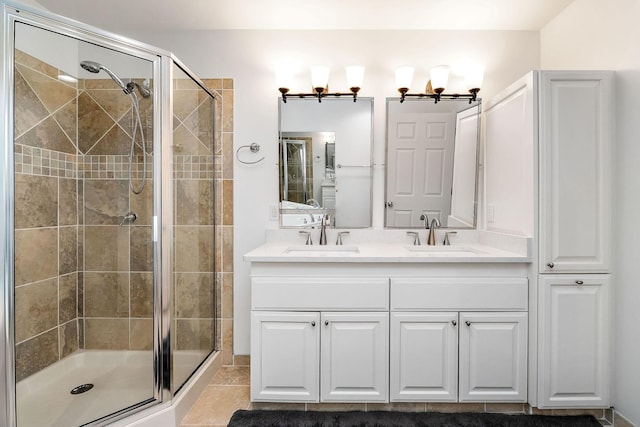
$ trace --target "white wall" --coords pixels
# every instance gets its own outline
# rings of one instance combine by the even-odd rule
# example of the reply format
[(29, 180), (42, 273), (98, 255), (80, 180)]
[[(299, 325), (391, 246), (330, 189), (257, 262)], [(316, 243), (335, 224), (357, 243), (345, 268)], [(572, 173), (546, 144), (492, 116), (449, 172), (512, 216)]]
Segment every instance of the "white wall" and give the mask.
[[(200, 77), (226, 77), (234, 79), (235, 98), (234, 103), (235, 146), (259, 142), (266, 160), (256, 165), (234, 164), (234, 222), (236, 226), (234, 240), (234, 349), (236, 354), (249, 354), (249, 313), (250, 299), (249, 264), (243, 261), (242, 255), (265, 241), (265, 229), (277, 226), (277, 222), (268, 220), (269, 205), (278, 202), (277, 142), (278, 116), (277, 100), (278, 94), (274, 74), (276, 62), (287, 58), (296, 60), (305, 67), (317, 64), (328, 64), (332, 69), (329, 85), (331, 90), (347, 91), (343, 68), (347, 65), (361, 64), (367, 67), (361, 96), (375, 97), (374, 112), (374, 164), (379, 165), (374, 168), (373, 220), (374, 228), (383, 227), (384, 176), (383, 172), (385, 133), (385, 97), (396, 96), (393, 71), (397, 66), (410, 64), (416, 66), (415, 91), (422, 91), (427, 82), (427, 71), (431, 66), (443, 63), (453, 65), (462, 60), (476, 61), (486, 65), (485, 81), (480, 96), (489, 97), (528, 71), (539, 67), (539, 34), (535, 32), (472, 31), (279, 31), (238, 30), (234, 31), (199, 31), (175, 33), (131, 33), (126, 35), (172, 52)], [(307, 70), (299, 74), (293, 91), (308, 91), (310, 84)]]
[(640, 228), (637, 224), (640, 213), (640, 169), (638, 165), (640, 157), (640, 55), (638, 44), (640, 37), (640, 28), (637, 23), (640, 16), (640, 2), (636, 0), (576, 0), (569, 7), (541, 31), (541, 55), (543, 68), (566, 69), (616, 69), (616, 129), (615, 190), (615, 236), (614, 245), (615, 271), (614, 348), (613, 352), (614, 370), (614, 403), (616, 410), (635, 424), (640, 426), (640, 405), (638, 405), (640, 393), (640, 317), (638, 313), (640, 301), (640, 292), (637, 245), (640, 240)]

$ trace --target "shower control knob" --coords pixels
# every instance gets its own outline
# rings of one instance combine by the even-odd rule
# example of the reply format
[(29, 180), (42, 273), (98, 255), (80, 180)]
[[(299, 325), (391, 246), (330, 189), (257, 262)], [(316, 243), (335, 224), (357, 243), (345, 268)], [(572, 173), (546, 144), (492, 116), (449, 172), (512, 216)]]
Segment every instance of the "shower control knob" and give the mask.
[(133, 212), (130, 212), (125, 215), (124, 216), (120, 224), (120, 226), (121, 226), (127, 223), (130, 224), (136, 221), (138, 217), (136, 216), (138, 215)]

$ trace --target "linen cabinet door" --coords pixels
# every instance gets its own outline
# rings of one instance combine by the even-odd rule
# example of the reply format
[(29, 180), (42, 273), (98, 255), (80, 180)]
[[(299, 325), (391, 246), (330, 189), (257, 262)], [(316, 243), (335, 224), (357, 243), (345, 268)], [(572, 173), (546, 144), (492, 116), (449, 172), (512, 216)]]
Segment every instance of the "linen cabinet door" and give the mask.
[(426, 401), (457, 401), (458, 383), (458, 313), (421, 312), (423, 313), (392, 313), (390, 321), (390, 401), (395, 402)]
[(525, 402), (527, 398), (527, 312), (488, 312), (486, 313), (460, 313), (460, 335), (459, 368), (460, 382), (459, 401), (488, 401)]
[(541, 313), (539, 330), (541, 335), (539, 380), (540, 407), (610, 407), (610, 379), (611, 317), (609, 297), (610, 289), (610, 275), (584, 275), (558, 276), (550, 275), (540, 279), (541, 304)]
[(251, 401), (318, 402), (319, 384), (319, 372), (320, 314), (316, 312), (252, 312), (251, 343)]
[(591, 71), (546, 71), (540, 73), (540, 169), (539, 173), (540, 187), (540, 273), (609, 273), (611, 268), (611, 252), (613, 189), (613, 72)]
[(354, 401), (361, 402), (388, 402), (388, 359), (388, 313), (347, 313), (322, 313), (321, 352), (321, 401), (326, 402)]

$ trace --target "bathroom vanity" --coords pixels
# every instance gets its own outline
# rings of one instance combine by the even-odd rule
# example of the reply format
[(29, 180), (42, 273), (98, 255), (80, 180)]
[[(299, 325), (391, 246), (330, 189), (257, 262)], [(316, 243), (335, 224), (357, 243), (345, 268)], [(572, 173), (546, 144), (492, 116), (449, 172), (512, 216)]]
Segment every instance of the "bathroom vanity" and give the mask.
[(451, 246), (418, 246), (369, 242), (350, 246), (302, 246), (271, 242), (245, 255), (252, 264), (252, 366), (251, 397), (253, 401), (312, 402), (396, 402), (429, 401), (465, 402), (492, 401), (526, 402), (527, 377), (528, 241), (521, 238), (519, 252), (498, 249), (476, 242)]

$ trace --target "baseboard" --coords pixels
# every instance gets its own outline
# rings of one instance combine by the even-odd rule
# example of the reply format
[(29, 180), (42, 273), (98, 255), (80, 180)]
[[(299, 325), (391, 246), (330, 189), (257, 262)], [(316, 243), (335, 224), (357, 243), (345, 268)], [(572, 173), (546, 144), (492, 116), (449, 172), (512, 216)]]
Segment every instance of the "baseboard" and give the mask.
[(614, 411), (614, 427), (638, 427), (638, 426), (630, 421), (619, 412), (615, 410)]

